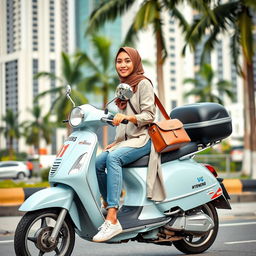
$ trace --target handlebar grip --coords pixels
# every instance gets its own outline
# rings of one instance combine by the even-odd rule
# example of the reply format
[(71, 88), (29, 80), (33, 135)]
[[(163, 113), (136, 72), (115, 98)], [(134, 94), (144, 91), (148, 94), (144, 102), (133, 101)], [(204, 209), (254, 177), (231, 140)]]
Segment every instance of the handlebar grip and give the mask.
[(68, 120), (62, 120), (62, 123), (68, 123), (70, 121)]

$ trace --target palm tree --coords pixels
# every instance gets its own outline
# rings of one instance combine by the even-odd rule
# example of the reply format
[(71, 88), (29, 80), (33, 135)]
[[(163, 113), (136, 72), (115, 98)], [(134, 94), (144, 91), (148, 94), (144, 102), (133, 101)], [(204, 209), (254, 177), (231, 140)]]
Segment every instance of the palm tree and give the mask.
[[(81, 52), (78, 54), (83, 60), (88, 69), (90, 69), (91, 76), (83, 80), (86, 86), (87, 90), (93, 90), (103, 95), (103, 109), (105, 109), (107, 102), (108, 104), (109, 96), (110, 92), (113, 91), (118, 83), (117, 75), (113, 71), (113, 62), (114, 56), (111, 56), (111, 41), (107, 38), (103, 36), (94, 34), (91, 37), (92, 44), (94, 52), (93, 59), (86, 53)], [(107, 126), (103, 127), (103, 148), (108, 144)]]
[[(222, 3), (219, 1), (215, 1), (212, 10), (214, 17), (202, 14), (195, 20), (186, 36), (187, 43), (194, 48), (197, 43), (208, 33), (209, 37), (205, 43), (203, 54), (212, 50), (218, 39), (218, 35), (227, 31), (232, 34), (231, 41), (231, 49), (234, 62), (244, 81), (244, 116), (245, 122), (244, 149), (243, 172), (250, 174), (256, 177), (256, 135), (255, 130), (256, 124), (254, 79), (253, 74), (253, 61), (254, 51), (253, 46), (254, 42), (253, 35), (253, 17), (252, 13), (256, 10), (256, 2), (248, 0), (238, 0)], [(238, 58), (241, 52), (243, 59), (243, 67), (241, 68), (238, 62)]]
[(48, 145), (51, 141), (52, 130), (55, 125), (51, 122), (49, 121), (50, 113), (46, 114), (45, 116), (41, 117), (42, 112), (40, 106), (36, 104), (35, 104), (32, 110), (29, 110), (33, 117), (33, 120), (24, 122), (24, 135), (26, 139), (26, 143), (29, 145), (33, 145), (36, 153), (39, 154), (40, 145), (40, 141), (42, 137)]
[(18, 113), (14, 113), (11, 109), (7, 109), (6, 114), (2, 119), (4, 120), (6, 124), (4, 127), (0, 127), (1, 132), (3, 132), (5, 137), (6, 137), (9, 154), (10, 160), (13, 160), (14, 158), (14, 150), (13, 148), (14, 140), (20, 138), (21, 134), (20, 129), (22, 126), (22, 125), (18, 123)]
[(66, 85), (70, 85), (72, 88), (72, 97), (77, 104), (79, 105), (87, 103), (88, 101), (81, 89), (82, 88), (84, 93), (83, 79), (84, 80), (83, 74), (81, 68), (84, 63), (83, 57), (75, 55), (73, 58), (67, 55), (66, 53), (62, 52), (62, 71), (61, 78), (52, 73), (46, 72), (39, 72), (34, 78), (48, 77), (47, 78), (56, 80), (60, 82), (60, 86), (47, 90), (40, 94), (36, 97), (36, 101), (43, 96), (50, 94), (54, 95), (56, 97), (52, 103), (51, 108), (57, 116), (57, 121), (60, 122), (63, 120), (67, 119), (69, 113), (72, 108), (71, 102), (66, 99), (65, 89)]
[[(204, 64), (196, 75), (195, 78), (188, 78), (184, 80), (185, 84), (189, 83), (194, 85), (194, 88), (188, 92), (183, 96), (187, 97), (194, 94), (198, 100), (198, 102), (205, 102), (209, 101), (212, 102), (216, 102), (220, 104), (223, 104), (223, 96), (227, 95), (231, 100), (234, 98), (234, 94), (232, 91), (232, 83), (226, 80), (221, 80), (214, 84), (214, 72), (209, 64)], [(215, 88), (216, 88), (217, 93), (213, 93)]]
[[(139, 31), (144, 30), (151, 26), (153, 27), (157, 50), (156, 53), (156, 68), (158, 88), (158, 93), (161, 101), (165, 106), (165, 101), (163, 65), (167, 55), (167, 48), (166, 50), (163, 29), (162, 13), (166, 11), (171, 11), (172, 16), (179, 21), (180, 26), (186, 31), (188, 27), (188, 25), (182, 14), (177, 7), (180, 3), (187, 2), (191, 4), (196, 9), (208, 14), (209, 15), (207, 4), (209, 0), (204, 1), (202, 0), (195, 1), (191, 0), (186, 1), (182, 0), (144, 0), (141, 5), (128, 31), (124, 44), (134, 42), (134, 40)], [(104, 1), (92, 12), (89, 23), (88, 30), (89, 32), (94, 31), (104, 24), (108, 20), (113, 21), (120, 15), (121, 15), (131, 8), (135, 1), (136, 0), (111, 0), (109, 1)]]

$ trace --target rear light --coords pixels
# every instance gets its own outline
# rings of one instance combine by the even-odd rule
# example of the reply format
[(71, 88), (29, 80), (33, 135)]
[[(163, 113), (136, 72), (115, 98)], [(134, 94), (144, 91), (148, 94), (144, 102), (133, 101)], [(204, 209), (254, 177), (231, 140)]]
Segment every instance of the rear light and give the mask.
[(208, 164), (204, 164), (205, 167), (216, 177), (218, 177), (218, 175), (216, 171), (213, 166), (212, 166)]

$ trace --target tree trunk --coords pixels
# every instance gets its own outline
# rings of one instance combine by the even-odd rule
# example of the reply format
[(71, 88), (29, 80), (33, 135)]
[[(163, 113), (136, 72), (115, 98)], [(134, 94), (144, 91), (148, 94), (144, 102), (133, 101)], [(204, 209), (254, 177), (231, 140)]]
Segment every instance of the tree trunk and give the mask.
[(244, 155), (242, 168), (242, 172), (245, 174), (250, 175), (254, 178), (256, 178), (256, 133), (255, 129), (256, 125), (255, 104), (255, 95), (254, 84), (253, 69), (253, 65), (247, 62), (244, 57), (244, 120), (245, 127), (244, 130)]
[(164, 82), (163, 65), (164, 61), (162, 57), (163, 44), (162, 43), (161, 39), (160, 32), (157, 31), (156, 34), (156, 42), (157, 46), (156, 61), (157, 61), (156, 66), (157, 76), (158, 94), (159, 98), (164, 107), (165, 105), (165, 93)]
[(9, 144), (9, 156), (10, 160), (14, 160), (14, 156), (13, 143), (13, 139), (14, 138), (10, 137)]

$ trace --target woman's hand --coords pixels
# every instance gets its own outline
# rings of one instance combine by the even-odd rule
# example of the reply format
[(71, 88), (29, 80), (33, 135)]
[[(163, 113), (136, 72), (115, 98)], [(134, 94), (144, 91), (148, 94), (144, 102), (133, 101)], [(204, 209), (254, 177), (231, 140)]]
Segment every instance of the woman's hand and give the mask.
[(105, 151), (109, 149), (115, 145), (117, 143), (115, 142), (114, 142), (110, 144), (105, 147), (104, 151)]
[(118, 126), (123, 120), (127, 120), (135, 124), (137, 123), (137, 120), (135, 116), (130, 116), (119, 113), (117, 113), (114, 117), (113, 122), (112, 120), (113, 125)]
[(126, 119), (127, 120), (128, 120), (126, 115), (119, 113), (117, 113), (114, 117), (113, 122), (112, 120), (113, 125), (118, 126), (122, 121)]

